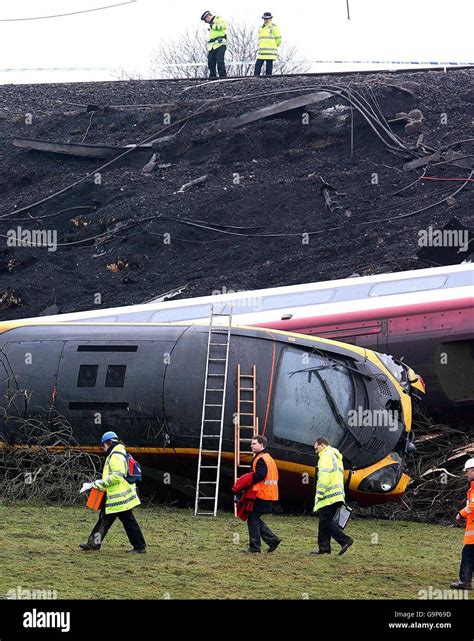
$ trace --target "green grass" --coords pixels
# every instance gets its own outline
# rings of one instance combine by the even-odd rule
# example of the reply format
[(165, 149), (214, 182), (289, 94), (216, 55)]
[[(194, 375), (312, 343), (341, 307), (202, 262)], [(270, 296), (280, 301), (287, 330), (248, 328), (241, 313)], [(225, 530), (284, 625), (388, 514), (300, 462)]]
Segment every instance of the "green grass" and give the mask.
[(131, 546), (118, 519), (109, 532), (100, 552), (85, 553), (79, 550), (78, 543), (86, 540), (96, 518), (94, 513), (81, 507), (43, 507), (19, 505), (0, 507), (0, 595), (20, 585), (24, 589), (55, 589), (59, 598), (204, 599), (208, 598), (307, 599), (352, 598), (375, 599), (416, 599), (420, 589), (445, 589), (457, 578), (462, 542), (462, 530), (453, 528), (400, 521), (394, 522), (371, 519), (353, 519), (347, 529), (357, 542), (342, 558), (337, 555), (338, 546), (334, 544), (332, 556), (307, 556), (316, 544), (317, 519), (306, 516), (266, 516), (265, 521), (284, 541), (274, 554), (244, 555), (238, 551), (247, 545), (247, 525), (228, 513), (221, 513), (215, 518), (195, 517), (187, 510), (160, 507), (134, 510), (148, 543), (147, 555), (129, 555), (124, 551)]

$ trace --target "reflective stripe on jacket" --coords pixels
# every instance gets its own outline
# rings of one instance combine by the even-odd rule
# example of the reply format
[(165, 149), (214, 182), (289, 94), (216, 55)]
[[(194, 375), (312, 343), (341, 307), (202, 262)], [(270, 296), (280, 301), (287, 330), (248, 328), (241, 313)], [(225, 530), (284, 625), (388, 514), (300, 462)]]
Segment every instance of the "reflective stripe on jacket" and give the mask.
[(117, 444), (108, 455), (105, 462), (103, 472), (102, 479), (96, 482), (97, 488), (106, 490), (106, 495), (105, 510), (106, 514), (116, 513), (128, 510), (133, 508), (140, 504), (135, 484), (129, 484), (124, 478), (128, 473), (125, 447), (121, 444)]
[(280, 29), (279, 27), (271, 22), (265, 24), (259, 29), (258, 36), (258, 47), (257, 58), (267, 60), (276, 60), (278, 56), (277, 50), (282, 40)]
[(344, 472), (342, 459), (342, 455), (337, 449), (330, 446), (326, 446), (319, 455), (316, 494), (314, 507), (313, 511), (315, 512), (321, 508), (331, 504), (345, 500), (344, 483)]
[(227, 44), (226, 36), (227, 26), (225, 22), (222, 18), (215, 16), (212, 23), (209, 28), (209, 34), (208, 51), (211, 51), (220, 47)]
[(265, 478), (263, 481), (256, 483), (252, 486), (252, 490), (256, 492), (256, 497), (263, 500), (276, 501), (278, 500), (278, 478), (279, 478), (277, 465), (268, 452), (264, 452), (256, 455), (253, 460), (252, 465), (252, 472), (256, 472), (256, 467), (258, 459), (263, 459), (267, 468), (267, 473)]
[(466, 507), (461, 510), (460, 513), (461, 516), (466, 519), (466, 525), (464, 537), (464, 545), (474, 545), (474, 481), (471, 480), (470, 487), (467, 492), (467, 496)]

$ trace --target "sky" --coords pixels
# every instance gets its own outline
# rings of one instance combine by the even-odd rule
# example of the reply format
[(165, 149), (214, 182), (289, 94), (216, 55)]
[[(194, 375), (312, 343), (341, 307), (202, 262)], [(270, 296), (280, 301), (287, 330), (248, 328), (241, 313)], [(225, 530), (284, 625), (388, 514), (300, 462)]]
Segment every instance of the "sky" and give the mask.
[[(205, 49), (207, 32), (199, 16), (207, 9), (229, 21), (245, 22), (259, 28), (263, 11), (272, 11), (286, 41), (297, 46), (300, 60), (307, 61), (403, 61), (474, 62), (472, 27), (474, 23), (474, 0), (349, 0), (351, 19), (347, 19), (346, 0), (301, 0), (297, 3), (280, 0), (240, 0), (236, 2), (228, 0), (174, 0), (138, 0), (112, 8), (76, 15), (46, 19), (13, 21), (13, 19), (28, 18), (85, 10), (123, 3), (128, 0), (18, 0), (8, 2), (4, 0), (0, 5), (0, 83), (63, 82), (114, 79), (133, 76), (151, 77), (150, 60), (154, 50), (161, 42), (175, 38), (187, 29), (201, 28)], [(335, 66), (311, 63), (311, 71), (326, 71)], [(337, 70), (362, 68), (346, 64), (337, 66)]]

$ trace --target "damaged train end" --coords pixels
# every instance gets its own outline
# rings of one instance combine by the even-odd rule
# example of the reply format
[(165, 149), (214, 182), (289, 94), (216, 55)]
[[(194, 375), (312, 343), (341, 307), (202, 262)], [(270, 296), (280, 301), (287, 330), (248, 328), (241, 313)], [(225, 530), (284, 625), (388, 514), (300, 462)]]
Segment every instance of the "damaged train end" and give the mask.
[[(21, 444), (24, 417), (48, 417), (52, 409), (69, 419), (76, 442), (86, 451), (100, 451), (98, 444), (103, 430), (114, 429), (150, 474), (167, 473), (175, 484), (190, 487), (189, 479), (195, 483), (199, 453), (204, 383), (214, 364), (208, 361), (209, 326), (203, 324), (129, 323), (76, 323), (16, 321), (0, 323), (0, 401), (1, 405), (0, 436), (9, 444)], [(413, 392), (423, 391), (423, 382), (411, 369), (388, 356), (364, 348), (317, 337), (255, 327), (232, 327), (230, 333), (221, 458), (221, 490), (230, 494), (234, 473), (235, 418), (239, 405), (238, 372), (256, 371), (255, 405), (260, 434), (265, 434), (281, 475), (280, 491), (282, 504), (312, 504), (315, 485), (308, 480), (315, 475), (314, 440), (325, 436), (344, 456), (348, 497), (366, 506), (401, 498), (410, 480), (404, 472), (404, 457), (413, 449), (411, 429)], [(207, 404), (217, 407), (222, 389), (208, 389)], [(204, 461), (215, 464), (216, 452), (201, 453)]]

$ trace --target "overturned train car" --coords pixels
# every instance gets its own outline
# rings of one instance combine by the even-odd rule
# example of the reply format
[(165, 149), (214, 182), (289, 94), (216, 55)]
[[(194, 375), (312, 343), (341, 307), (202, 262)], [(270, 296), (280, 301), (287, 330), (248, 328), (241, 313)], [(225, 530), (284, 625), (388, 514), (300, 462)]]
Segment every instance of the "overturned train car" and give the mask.
[[(0, 396), (4, 409), (0, 425), (0, 435), (10, 444), (21, 443), (21, 418), (47, 416), (52, 408), (69, 419), (76, 440), (85, 450), (96, 451), (100, 435), (108, 428), (117, 431), (131, 452), (137, 455), (146, 468), (167, 472), (174, 476), (195, 481), (196, 475), (207, 356), (208, 327), (200, 325), (109, 323), (34, 323), (17, 321), (0, 323)], [(233, 477), (234, 443), (234, 417), (237, 407), (237, 365), (244, 374), (256, 366), (256, 410), (259, 420), (259, 433), (265, 434), (281, 475), (281, 501), (311, 502), (315, 488), (308, 479), (315, 474), (314, 439), (322, 435), (343, 452), (349, 498), (365, 505), (394, 500), (402, 495), (410, 478), (403, 473), (403, 459), (411, 443), (412, 391), (423, 390), (423, 383), (407, 366), (395, 363), (391, 358), (354, 345), (281, 331), (244, 327), (231, 327), (223, 436), (221, 489), (229, 491)], [(206, 401), (218, 405), (222, 392), (210, 389)]]

